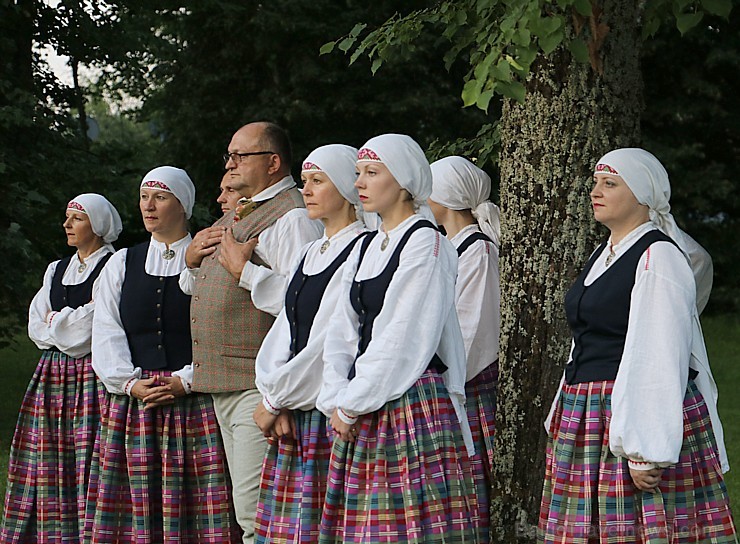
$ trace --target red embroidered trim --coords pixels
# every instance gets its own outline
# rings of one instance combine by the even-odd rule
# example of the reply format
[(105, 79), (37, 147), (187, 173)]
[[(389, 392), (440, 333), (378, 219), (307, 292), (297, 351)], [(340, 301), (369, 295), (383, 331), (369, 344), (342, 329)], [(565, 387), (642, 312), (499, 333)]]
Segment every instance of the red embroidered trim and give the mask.
[(655, 464), (651, 462), (639, 461), (635, 461), (630, 459), (629, 462), (634, 465), (652, 465)]
[(368, 148), (363, 148), (358, 151), (358, 160), (370, 160), (375, 161), (382, 162), (379, 156), (372, 150)]
[(650, 247), (648, 247), (647, 250), (646, 262), (645, 266), (645, 270), (647, 270), (649, 269), (650, 257)]
[(612, 167), (607, 164), (602, 163), (598, 163), (595, 169), (595, 172), (600, 173), (607, 173), (615, 175), (619, 175), (617, 171)]
[(352, 416), (348, 414), (340, 407), (339, 410), (347, 419), (352, 419), (356, 420), (357, 418), (356, 416)]
[(440, 236), (441, 236), (439, 232), (436, 233), (434, 253), (433, 251), (433, 253), (435, 258), (438, 257), (439, 253), (440, 241)]
[(151, 181), (146, 181), (142, 183), (142, 187), (153, 188), (161, 189), (169, 192), (173, 192), (172, 191), (165, 183), (160, 181), (150, 180)]
[(83, 206), (77, 202), (73, 200), (68, 203), (67, 208), (68, 209), (72, 209), (87, 214), (87, 213)]
[(310, 170), (317, 171), (322, 171), (321, 167), (320, 167), (314, 163), (310, 162), (304, 162), (302, 166), (302, 171), (312, 171)]
[(277, 412), (281, 411), (280, 410), (272, 405), (267, 397), (263, 397), (263, 398), (265, 402), (269, 407), (272, 411)]

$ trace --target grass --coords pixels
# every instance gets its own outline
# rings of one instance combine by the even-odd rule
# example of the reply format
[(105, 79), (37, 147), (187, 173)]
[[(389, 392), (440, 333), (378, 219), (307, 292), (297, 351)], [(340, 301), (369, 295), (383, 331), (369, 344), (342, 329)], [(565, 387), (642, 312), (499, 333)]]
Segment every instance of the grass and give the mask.
[[(731, 501), (737, 517), (737, 506), (740, 502), (740, 316), (714, 316), (703, 319), (703, 325), (712, 370), (719, 389), (719, 409), (724, 428), (726, 445), (731, 466), (734, 467), (725, 477)], [(34, 371), (40, 352), (28, 339), (24, 338), (13, 347), (0, 350), (0, 436), (0, 497), (4, 497), (5, 490), (9, 449), (19, 407), (27, 385)]]

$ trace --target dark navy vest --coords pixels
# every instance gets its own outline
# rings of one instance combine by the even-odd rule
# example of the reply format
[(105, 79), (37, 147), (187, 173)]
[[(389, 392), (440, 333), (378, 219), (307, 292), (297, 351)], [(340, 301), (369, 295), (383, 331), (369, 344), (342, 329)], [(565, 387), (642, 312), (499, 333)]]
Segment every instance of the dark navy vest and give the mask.
[(589, 286), (584, 286), (585, 279), (596, 261), (601, 255), (606, 243), (601, 244), (591, 257), (586, 266), (566, 295), (565, 300), (566, 315), (574, 340), (572, 359), (566, 367), (565, 379), (568, 384), (615, 379), (624, 349), (630, 310), (631, 293), (634, 286), (636, 269), (640, 258), (650, 245), (660, 241), (675, 242), (659, 230), (652, 230), (645, 234)]
[(50, 304), (53, 311), (60, 311), (65, 307), (78, 308), (88, 303), (92, 300), (92, 293), (93, 285), (106, 263), (112, 254), (107, 252), (100, 260), (89, 276), (83, 283), (75, 285), (62, 285), (62, 279), (71, 259), (71, 255), (62, 259), (57, 265), (52, 279), (50, 293)]
[(120, 315), (127, 338), (134, 366), (147, 370), (178, 370), (192, 362), (192, 351), (190, 329), (190, 296), (183, 294), (178, 284), (179, 276), (162, 277), (149, 275), (144, 271), (149, 242), (145, 242), (128, 249), (126, 257), (126, 270), (121, 290)]
[(491, 239), (488, 236), (481, 232), (476, 231), (467, 237), (457, 249), (458, 258), (473, 244), (478, 240), (482, 240), (487, 241), (493, 243)]
[(362, 233), (349, 243), (345, 249), (338, 255), (326, 269), (316, 275), (308, 275), (303, 272), (303, 268), (307, 253), (303, 258), (297, 270), (290, 281), (287, 291), (285, 300), (286, 316), (289, 322), (291, 337), (291, 359), (304, 349), (307, 344), (311, 328), (325, 291), (333, 276), (346, 260), (358, 240), (369, 233)]
[[(404, 234), (384, 270), (376, 277), (360, 281), (353, 281), (350, 291), (350, 300), (353, 308), (359, 317), (359, 344), (356, 358), (363, 354), (372, 339), (372, 331), (374, 321), (382, 309), (385, 296), (394, 274), (399, 265), (401, 253), (411, 235), (420, 228), (430, 228), (437, 230), (433, 224), (426, 220), (420, 220), (410, 227)], [(435, 353), (428, 367), (443, 373), (448, 368)], [(377, 231), (365, 237), (361, 247), (358, 268), (372, 240), (377, 233)], [(352, 379), (355, 374), (355, 367), (353, 363), (347, 378)]]

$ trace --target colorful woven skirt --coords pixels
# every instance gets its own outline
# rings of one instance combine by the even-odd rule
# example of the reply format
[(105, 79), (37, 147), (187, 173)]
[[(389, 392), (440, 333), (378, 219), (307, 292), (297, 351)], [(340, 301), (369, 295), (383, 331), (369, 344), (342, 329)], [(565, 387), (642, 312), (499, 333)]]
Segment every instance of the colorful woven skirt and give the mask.
[(80, 542), (84, 524), (85, 501), (89, 481), (90, 465), (99, 424), (100, 406), (105, 398), (104, 388), (95, 375), (89, 357), (73, 358), (55, 350), (45, 350), (25, 393), (11, 446), (8, 480), (0, 538), (2, 544), (41, 542)]
[(318, 409), (307, 411), (293, 411), (297, 440), (290, 438), (270, 439), (263, 466), (255, 528), (256, 543), (317, 543), (328, 478), (329, 464), (333, 440), (333, 431), (330, 435), (327, 419)]
[[(88, 504), (89, 513), (93, 518), (92, 543), (226, 543), (238, 540), (230, 514), (230, 491), (223, 447), (210, 394), (193, 394), (177, 398), (172, 404), (145, 411), (143, 401), (124, 395), (110, 395), (109, 408), (101, 424), (101, 449), (98, 463), (93, 464), (92, 472), (99, 474), (95, 504)], [(170, 376), (170, 372), (154, 372), (145, 377)]]
[(658, 493), (637, 491), (631, 480), (627, 460), (613, 455), (609, 448), (609, 427), (613, 381), (602, 381), (563, 386), (551, 426), (552, 439), (548, 442), (545, 479), (539, 524), (539, 541), (549, 543), (672, 543), (736, 543), (736, 537), (709, 416), (703, 398), (691, 379), (684, 400), (684, 441), (677, 464), (664, 469)]
[(389, 402), (378, 411), (361, 416), (355, 425), (358, 432), (356, 442), (352, 443), (335, 438), (331, 456), (328, 487), (321, 525), (320, 543), (441, 543), (477, 543), (477, 512), (470, 468), (457, 417), (441, 377), (434, 371), (427, 371), (401, 398)]
[(475, 487), (479, 518), (479, 535), (481, 543), (488, 543), (490, 538), (489, 534), (490, 516), (489, 509), (491, 484), (492, 486), (491, 474), (493, 463), (493, 447), (495, 431), (496, 395), (498, 380), (498, 360), (487, 367), (466, 384), (466, 410), (476, 452), (470, 459), (473, 480)]

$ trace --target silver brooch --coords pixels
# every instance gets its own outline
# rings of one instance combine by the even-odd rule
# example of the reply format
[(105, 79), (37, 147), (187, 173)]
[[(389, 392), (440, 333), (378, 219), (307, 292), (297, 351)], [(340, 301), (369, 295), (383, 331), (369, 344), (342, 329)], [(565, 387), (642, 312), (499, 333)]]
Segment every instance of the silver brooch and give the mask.
[(321, 246), (320, 249), (320, 253), (323, 254), (324, 254), (329, 247), (330, 245), (330, 240), (327, 239)]
[(383, 251), (388, 247), (389, 241), (389, 237), (387, 233), (386, 236), (381, 243), (381, 251)]
[(175, 251), (171, 249), (168, 248), (162, 252), (162, 258), (166, 260), (170, 260), (174, 258), (175, 256)]
[(610, 248), (610, 252), (607, 256), (605, 262), (605, 266), (608, 267), (614, 259), (616, 255), (611, 246)]
[(87, 268), (87, 264), (83, 262), (78, 266), (77, 270), (79, 274), (83, 273), (86, 268)]

